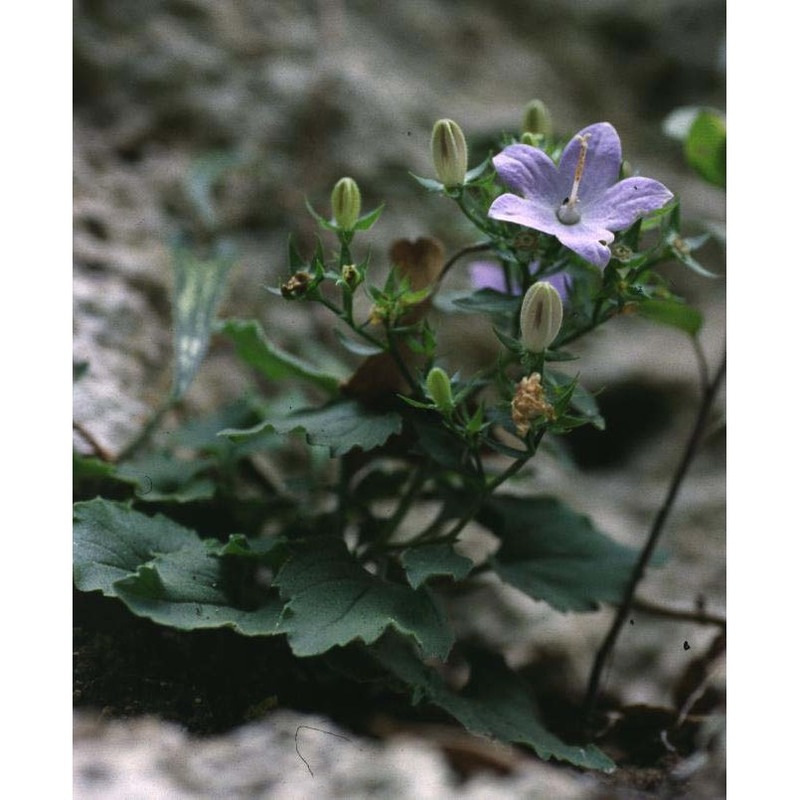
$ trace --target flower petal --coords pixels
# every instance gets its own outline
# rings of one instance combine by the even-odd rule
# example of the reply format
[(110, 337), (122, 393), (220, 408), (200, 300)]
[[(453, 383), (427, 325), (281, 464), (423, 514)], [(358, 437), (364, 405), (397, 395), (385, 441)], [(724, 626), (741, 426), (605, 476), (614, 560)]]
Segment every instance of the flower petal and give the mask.
[(469, 265), (468, 268), (471, 284), (477, 290), (486, 288), (505, 293), (506, 289), (505, 277), (501, 265), (494, 262), (486, 261), (476, 261)]
[(520, 193), (527, 198), (546, 199), (549, 204), (556, 205), (562, 201), (558, 178), (558, 170), (550, 158), (541, 149), (521, 144), (508, 146), (492, 160), (500, 179), (511, 189)]
[(607, 265), (611, 257), (609, 246), (614, 241), (614, 234), (600, 225), (587, 225), (584, 220), (574, 226), (562, 226), (555, 234), (558, 240), (566, 247), (576, 253), (590, 263), (602, 269)]
[(673, 194), (661, 183), (650, 178), (630, 177), (612, 186), (600, 197), (583, 209), (583, 219), (588, 223), (601, 225), (615, 231), (624, 230), (638, 219), (663, 206), (673, 198)]
[(488, 217), (521, 225), (549, 234), (556, 234), (565, 227), (556, 217), (556, 207), (545, 203), (540, 197), (522, 198), (512, 194), (504, 194), (494, 200), (488, 211)]
[(558, 170), (561, 181), (566, 181), (567, 193), (572, 184), (581, 148), (580, 137), (589, 135), (585, 164), (578, 194), (584, 207), (592, 202), (618, 180), (621, 163), (621, 143), (615, 128), (607, 122), (600, 122), (584, 128), (566, 145), (560, 161)]

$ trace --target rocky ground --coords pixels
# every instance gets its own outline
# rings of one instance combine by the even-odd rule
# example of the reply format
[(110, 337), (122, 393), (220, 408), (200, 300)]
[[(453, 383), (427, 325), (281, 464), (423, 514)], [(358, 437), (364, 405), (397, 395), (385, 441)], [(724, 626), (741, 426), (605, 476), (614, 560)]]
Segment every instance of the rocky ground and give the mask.
[[(616, 125), (631, 163), (681, 195), (685, 218), (694, 229), (724, 223), (724, 195), (688, 172), (675, 145), (660, 133), (660, 120), (677, 105), (724, 105), (724, 3), (713, 0), (625, 0), (491, 3), (436, 0), (391, 4), (242, 0), (77, 0), (75, 7), (75, 357), (89, 369), (75, 387), (74, 418), (110, 455), (122, 451), (169, 389), (171, 349), (169, 313), (170, 247), (180, 237), (198, 247), (225, 240), (239, 258), (223, 313), (258, 317), (291, 348), (324, 330), (323, 320), (299, 314), (261, 289), (286, 275), (285, 252), (289, 231), (304, 245), (313, 241), (314, 227), (303, 200), (325, 208), (332, 183), (346, 173), (359, 181), (367, 208), (387, 200), (386, 212), (369, 236), (377, 262), (396, 238), (435, 235), (452, 251), (470, 240), (450, 205), (423, 195), (406, 173), (430, 174), (428, 143), (432, 121), (445, 115), (460, 121), (476, 154), (498, 131), (516, 130), (524, 103), (541, 96), (564, 133), (605, 118)], [(690, 661), (710, 652), (710, 706), (699, 725), (694, 756), (665, 762), (656, 775), (623, 770), (614, 777), (584, 775), (440, 728), (419, 729), (375, 716), (356, 733), (298, 703), (200, 740), (188, 725), (157, 719), (158, 707), (130, 707), (79, 692), (75, 732), (75, 798), (302, 798), (307, 797), (480, 798), (723, 797), (724, 793), (724, 662), (713, 646), (720, 628), (654, 616), (640, 609), (621, 638), (608, 678), (608, 691), (621, 703), (680, 709)], [(581, 371), (588, 386), (605, 389), (619, 436), (583, 443), (581, 469), (546, 461), (536, 476), (543, 490), (557, 492), (620, 541), (641, 543), (677, 462), (698, 397), (695, 355), (683, 335), (621, 318), (581, 352)], [(716, 429), (693, 468), (664, 536), (670, 563), (647, 578), (640, 595), (657, 605), (692, 611), (699, 598), (709, 615), (725, 615), (724, 431)], [(490, 633), (513, 666), (557, 664), (563, 684), (579, 694), (611, 613), (557, 616), (515, 592), (487, 584), (476, 589), (458, 626)], [(187, 397), (182, 413), (214, 409), (246, 388), (250, 377), (216, 344)], [(705, 280), (676, 266), (668, 274), (682, 293), (707, 314), (701, 341), (713, 366), (724, 350), (724, 282)], [(487, 348), (487, 331), (473, 328), (448, 332), (461, 351)], [(714, 242), (706, 250), (708, 266), (724, 274), (724, 253)], [(216, 170), (220, 177), (211, 196), (204, 192)], [(78, 433), (75, 447), (91, 449)]]

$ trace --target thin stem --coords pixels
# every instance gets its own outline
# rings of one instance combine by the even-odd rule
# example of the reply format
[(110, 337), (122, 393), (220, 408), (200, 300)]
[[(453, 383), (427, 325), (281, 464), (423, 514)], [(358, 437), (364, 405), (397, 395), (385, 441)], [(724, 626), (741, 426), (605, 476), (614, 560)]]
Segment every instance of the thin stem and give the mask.
[(131, 459), (147, 442), (158, 427), (166, 413), (172, 409), (177, 403), (177, 398), (170, 396), (156, 411), (145, 426), (140, 432), (122, 451), (117, 458), (117, 462), (122, 462)]
[(725, 372), (726, 360), (724, 355), (713, 379), (704, 392), (692, 432), (688, 440), (681, 460), (674, 474), (666, 496), (654, 520), (645, 545), (635, 566), (624, 595), (611, 626), (595, 658), (588, 683), (583, 710), (584, 725), (587, 726), (595, 710), (600, 680), (606, 663), (614, 647), (619, 634), (631, 611), (636, 590), (643, 577), (679, 491), (701, 442), (705, 426), (713, 406), (714, 399), (720, 387)]
[(697, 337), (698, 336), (691, 336), (691, 341), (696, 357), (700, 373), (701, 391), (705, 392), (708, 388), (710, 380), (708, 363), (704, 352)]
[(689, 611), (667, 607), (638, 598), (634, 598), (631, 608), (636, 611), (655, 616), (678, 621), (684, 621), (702, 625), (710, 625), (726, 629), (726, 618), (699, 611)]
[(493, 245), (491, 242), (481, 242), (475, 244), (466, 246), (460, 249), (446, 261), (440, 272), (433, 290), (435, 292), (443, 281), (446, 275), (453, 265), (462, 257), (468, 254), (492, 249)]
[(425, 482), (427, 478), (427, 471), (424, 465), (417, 468), (415, 473), (411, 479), (405, 492), (398, 503), (393, 514), (385, 523), (383, 529), (375, 543), (378, 548), (388, 541), (404, 519)]

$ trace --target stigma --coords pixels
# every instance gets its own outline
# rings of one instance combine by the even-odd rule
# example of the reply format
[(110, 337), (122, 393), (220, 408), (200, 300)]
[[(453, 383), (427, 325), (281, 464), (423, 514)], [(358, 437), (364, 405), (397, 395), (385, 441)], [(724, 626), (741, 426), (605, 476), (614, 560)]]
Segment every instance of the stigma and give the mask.
[(570, 225), (578, 223), (581, 219), (581, 215), (578, 206), (579, 201), (578, 192), (579, 185), (584, 171), (588, 146), (588, 141), (591, 135), (590, 133), (577, 137), (580, 143), (580, 151), (577, 162), (572, 187), (570, 194), (559, 207), (556, 211), (556, 215), (559, 221), (566, 225)]

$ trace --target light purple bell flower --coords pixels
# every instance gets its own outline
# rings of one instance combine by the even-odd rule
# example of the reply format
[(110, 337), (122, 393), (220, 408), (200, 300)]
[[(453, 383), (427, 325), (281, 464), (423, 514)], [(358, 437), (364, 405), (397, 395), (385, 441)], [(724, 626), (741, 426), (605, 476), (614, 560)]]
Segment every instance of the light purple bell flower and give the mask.
[(611, 259), (610, 245), (614, 240), (614, 231), (624, 230), (641, 217), (664, 206), (674, 195), (659, 182), (650, 178), (632, 177), (620, 181), (621, 145), (617, 131), (606, 121), (584, 128), (567, 144), (557, 166), (542, 149), (522, 144), (511, 145), (494, 157), (493, 162), (500, 179), (517, 194), (506, 193), (495, 199), (488, 212), (490, 218), (515, 223), (554, 236), (565, 246), (595, 266), (603, 269)]

